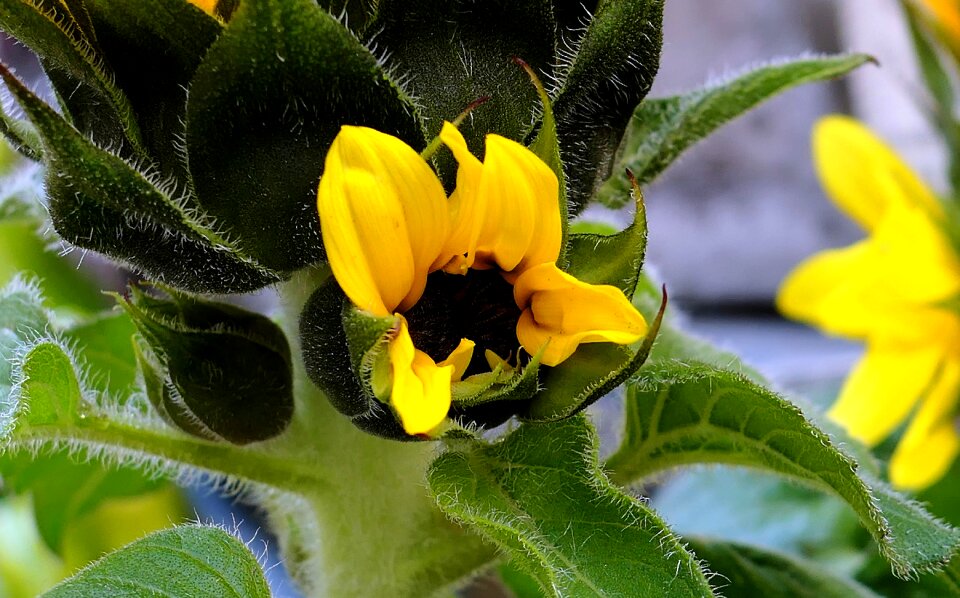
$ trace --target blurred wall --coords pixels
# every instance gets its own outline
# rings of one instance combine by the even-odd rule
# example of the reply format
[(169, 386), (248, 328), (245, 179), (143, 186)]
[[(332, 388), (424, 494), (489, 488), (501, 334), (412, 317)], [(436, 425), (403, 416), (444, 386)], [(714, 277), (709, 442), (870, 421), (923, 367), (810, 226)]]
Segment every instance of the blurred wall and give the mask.
[(919, 95), (910, 49), (896, 0), (806, 0), (799, 2), (762, 0), (670, 0), (667, 4), (664, 56), (653, 96), (677, 93), (773, 58), (846, 50), (869, 52), (880, 59), (882, 68), (867, 65), (855, 76), (839, 82), (811, 85), (791, 91), (731, 124), (688, 153), (646, 192), (650, 227), (649, 260), (669, 286), (672, 296), (690, 306), (769, 305), (782, 277), (803, 258), (820, 249), (848, 244), (860, 236), (858, 228), (838, 214), (822, 193), (811, 166), (809, 132), (819, 115), (854, 110), (919, 163), (925, 173), (936, 172), (939, 147), (924, 129), (916, 108)]

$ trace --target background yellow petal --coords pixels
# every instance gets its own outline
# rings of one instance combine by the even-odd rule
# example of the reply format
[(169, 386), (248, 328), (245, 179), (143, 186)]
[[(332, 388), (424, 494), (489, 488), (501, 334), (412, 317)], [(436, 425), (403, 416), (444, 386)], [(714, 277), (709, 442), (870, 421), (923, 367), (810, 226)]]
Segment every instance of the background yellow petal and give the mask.
[(438, 366), (426, 353), (415, 349), (405, 319), (401, 318), (401, 326), (397, 337), (390, 341), (388, 352), (393, 378), (390, 402), (401, 421), (404, 430), (410, 435), (427, 434), (443, 422), (449, 410), (451, 402), (451, 377), (455, 366)]
[(838, 207), (867, 230), (871, 230), (878, 224), (891, 204), (905, 204), (923, 209), (934, 215), (940, 216), (942, 210), (935, 195), (891, 149), (860, 123), (847, 117), (831, 116), (820, 120), (814, 129), (813, 140), (814, 161), (822, 182), (828, 194)]
[(896, 346), (868, 346), (864, 356), (847, 379), (835, 404), (831, 407), (828, 416), (842, 426), (854, 437), (871, 446), (880, 442), (905, 420), (919, 399), (933, 386), (944, 355), (942, 346), (929, 346), (906, 350)]
[(188, 0), (193, 4), (201, 9), (207, 13), (211, 15), (215, 15), (215, 10), (219, 0)]
[[(374, 278), (381, 276), (389, 277), (394, 264), (392, 253), (409, 254), (412, 264), (412, 279), (402, 298), (394, 305), (395, 297), (383, 298), (387, 309), (404, 311), (413, 305), (422, 294), (428, 274), (434, 266), (448, 233), (449, 226), (446, 196), (437, 177), (419, 154), (399, 139), (369, 128), (344, 126), (328, 152), (324, 175), (321, 179), (318, 200), (325, 246), (329, 228), (344, 227), (373, 230), (387, 235), (371, 243), (378, 248), (363, 248), (368, 266)], [(324, 216), (324, 211), (338, 201), (348, 201), (355, 205), (350, 209), (355, 218), (352, 222), (334, 221), (345, 216), (345, 209), (334, 209), (336, 216)], [(366, 173), (363, 189), (356, 183), (348, 196), (342, 186), (360, 178), (358, 173)], [(331, 173), (343, 172), (343, 176), (330, 181)], [(341, 272), (351, 265), (349, 260), (339, 268)], [(388, 285), (392, 291), (397, 281), (390, 280)], [(406, 268), (405, 258), (401, 258), (399, 267)], [(335, 265), (334, 272), (340, 282), (340, 276)], [(382, 197), (364, 197), (363, 193)], [(392, 226), (396, 233), (386, 228)]]
[(518, 340), (528, 353), (536, 354), (542, 350), (541, 363), (550, 366), (557, 365), (573, 354), (579, 344), (593, 342), (611, 342), (619, 344), (630, 344), (644, 337), (647, 332), (647, 325), (643, 317), (617, 288), (611, 286), (587, 284), (558, 269), (552, 262), (525, 270), (517, 279), (514, 294), (517, 304), (523, 311), (517, 325)]

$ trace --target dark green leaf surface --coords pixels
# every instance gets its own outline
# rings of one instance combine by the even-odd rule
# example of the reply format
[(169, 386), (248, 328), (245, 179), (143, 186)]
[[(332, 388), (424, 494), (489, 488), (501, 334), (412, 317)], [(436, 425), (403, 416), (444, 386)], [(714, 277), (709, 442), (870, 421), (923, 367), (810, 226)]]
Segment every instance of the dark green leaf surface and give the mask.
[(627, 410), (623, 444), (607, 463), (614, 481), (626, 485), (675, 467), (697, 463), (721, 463), (761, 468), (836, 494), (848, 502), (900, 576), (943, 566), (960, 544), (960, 533), (929, 516), (918, 506), (893, 492), (880, 482), (858, 478), (856, 462), (836, 448), (826, 434), (815, 428), (793, 404), (739, 375), (700, 364), (662, 362), (649, 365), (627, 391)]
[(242, 542), (219, 528), (199, 526), (184, 526), (154, 533), (104, 557), (44, 594), (44, 598), (82, 598), (100, 596), (115, 598), (142, 598), (146, 596), (162, 596), (168, 598), (269, 598), (270, 591), (256, 558)]
[(654, 179), (687, 149), (723, 125), (773, 96), (803, 84), (822, 81), (843, 75), (871, 60), (866, 55), (841, 55), (820, 58), (804, 59), (759, 68), (725, 82), (679, 96), (646, 100), (636, 107), (618, 152), (618, 159), (612, 175), (598, 191), (595, 199), (608, 206), (619, 207), (628, 202), (630, 184), (623, 172), (628, 167), (642, 184)]
[(603, 181), (610, 175), (613, 159), (633, 110), (649, 91), (658, 70), (662, 41), (663, 0), (603, 0), (598, 2), (595, 14), (578, 46), (578, 51), (569, 66), (560, 72), (562, 87), (554, 105), (562, 154), (566, 167), (570, 209), (575, 215), (583, 209)]
[(47, 172), (46, 186), (51, 220), (60, 236), (77, 246), (97, 251), (133, 265), (154, 279), (188, 290), (204, 292), (245, 292), (279, 281), (278, 275), (261, 267), (235, 249), (229, 242), (205, 227), (172, 197), (152, 184), (146, 177), (120, 158), (95, 146), (28, 90), (5, 69), (0, 74), (43, 137)]
[(712, 540), (687, 538), (688, 546), (696, 553), (697, 557), (706, 561), (704, 565), (719, 576), (714, 580), (724, 598), (880, 598), (877, 594), (856, 582), (826, 573), (814, 563), (806, 562), (784, 555), (755, 548), (747, 545), (735, 544)]
[(419, 149), (425, 144), (410, 101), (381, 69), (375, 57), (342, 25), (311, 0), (245, 0), (232, 16), (227, 28), (209, 50), (191, 82), (187, 111), (187, 149), (191, 175), (200, 204), (236, 237), (242, 248), (268, 267), (287, 272), (322, 259), (316, 192), (327, 149), (342, 125), (364, 125), (399, 137)]
[(524, 425), (494, 445), (471, 443), (444, 454), (432, 465), (427, 479), (441, 509), (452, 518), (476, 529), (496, 544), (520, 567), (535, 577), (547, 595), (567, 598), (605, 596), (643, 596), (700, 597), (713, 595), (710, 586), (693, 558), (653, 512), (643, 504), (612, 487), (597, 466), (597, 436), (584, 417), (578, 416), (550, 425)]
[[(541, 0), (490, 0), (480, 3), (467, 0), (379, 0), (377, 18), (369, 30), (376, 33), (373, 43), (388, 50), (387, 66), (410, 78), (406, 86), (419, 100), (429, 136), (438, 135), (444, 120), (451, 121), (479, 98), (490, 98), (459, 127), (475, 156), (484, 156), (484, 135), (492, 132), (523, 143), (539, 110), (537, 91), (524, 72), (514, 61), (515, 56), (526, 62), (542, 77), (551, 76), (554, 53), (554, 25), (549, 1)], [(435, 156), (442, 176), (449, 187), (453, 187), (456, 163), (450, 153), (443, 151)]]
[(84, 0), (95, 29), (99, 46), (111, 65), (116, 85), (125, 93), (135, 114), (145, 147), (164, 176), (174, 176), (183, 187), (188, 183), (181, 150), (177, 146), (182, 145), (188, 86), (204, 54), (223, 29), (220, 23), (186, 0)]
[(81, 130), (94, 136), (99, 143), (119, 148), (129, 142), (137, 151), (141, 148), (139, 131), (128, 98), (114, 85), (114, 77), (89, 33), (88, 18), (81, 9), (73, 13), (70, 8), (79, 8), (77, 3), (47, 2), (30, 2), (14, 0), (4, 0), (0, 5), (0, 28), (33, 50), (41, 59), (55, 90)]

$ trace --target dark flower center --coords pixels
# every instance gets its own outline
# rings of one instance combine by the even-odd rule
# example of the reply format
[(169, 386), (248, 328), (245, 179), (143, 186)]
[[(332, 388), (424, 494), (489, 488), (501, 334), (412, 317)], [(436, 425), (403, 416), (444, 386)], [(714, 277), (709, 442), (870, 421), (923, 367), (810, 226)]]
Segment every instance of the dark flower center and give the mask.
[(505, 281), (498, 270), (469, 270), (466, 275), (454, 275), (439, 271), (429, 275), (424, 294), (415, 306), (405, 314), (415, 347), (425, 352), (437, 362), (447, 358), (464, 337), (476, 342), (475, 352), (464, 377), (490, 370), (483, 352), (488, 349), (513, 362), (519, 348), (516, 332), (516, 325), (521, 313), (513, 298), (513, 286)]

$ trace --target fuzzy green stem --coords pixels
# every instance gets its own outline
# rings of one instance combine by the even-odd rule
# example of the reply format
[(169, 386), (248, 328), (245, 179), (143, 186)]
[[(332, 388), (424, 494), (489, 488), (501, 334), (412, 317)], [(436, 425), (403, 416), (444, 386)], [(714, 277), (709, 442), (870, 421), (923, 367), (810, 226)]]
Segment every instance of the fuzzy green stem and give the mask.
[[(337, 597), (389, 596), (398, 598), (448, 593), (476, 570), (491, 563), (496, 553), (476, 536), (447, 520), (438, 510), (427, 488), (426, 473), (437, 452), (437, 444), (424, 442), (400, 442), (381, 439), (362, 432), (333, 408), (324, 395), (308, 380), (301, 362), (295, 364), (296, 411), (289, 431), (278, 441), (277, 451), (282, 454), (297, 454), (302, 467), (320, 472), (320, 478), (333, 481), (329, 486), (311, 486), (296, 497), (280, 495), (265, 497), (265, 507), (283, 544), (285, 562), (305, 592), (312, 596)], [(280, 290), (286, 312), (283, 323), (297, 355), (297, 324), (302, 307), (323, 272), (302, 275)]]

